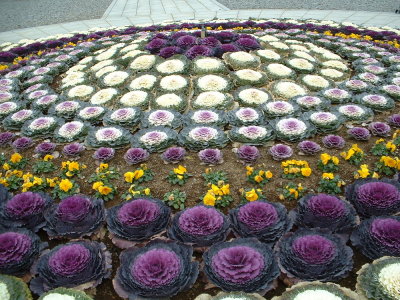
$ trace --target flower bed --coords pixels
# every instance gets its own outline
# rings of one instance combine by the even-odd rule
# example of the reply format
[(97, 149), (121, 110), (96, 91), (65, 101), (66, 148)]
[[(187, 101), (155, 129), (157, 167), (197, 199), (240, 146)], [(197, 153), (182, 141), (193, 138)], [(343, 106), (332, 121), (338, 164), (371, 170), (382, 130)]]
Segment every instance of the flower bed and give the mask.
[[(379, 30), (319, 21), (272, 20), (232, 21), (213, 20), (204, 22), (176, 23), (121, 28), (107, 31), (95, 31), (40, 41), (0, 46), (0, 228), (0, 272), (30, 281), (30, 290), (45, 300), (68, 295), (69, 299), (89, 299), (96, 288), (96, 297), (135, 299), (139, 297), (194, 299), (211, 287), (210, 293), (238, 291), (259, 295), (237, 294), (228, 299), (269, 299), (275, 295), (279, 299), (330, 297), (355, 300), (356, 279), (351, 275), (364, 264), (385, 255), (398, 256), (400, 247), (399, 222), (400, 202), (400, 148), (399, 91), (400, 79), (399, 31)], [(23, 284), (10, 277), (0, 277), (0, 295), (13, 295), (12, 285)], [(375, 287), (366, 285), (365, 266), (358, 280), (357, 290), (368, 296)], [(378, 294), (395, 295), (390, 282), (381, 284), (391, 289)], [(283, 285), (294, 285), (291, 289), (282, 294)], [(214, 299), (225, 299), (230, 294), (220, 294)], [(86, 290), (86, 295), (68, 288)]]

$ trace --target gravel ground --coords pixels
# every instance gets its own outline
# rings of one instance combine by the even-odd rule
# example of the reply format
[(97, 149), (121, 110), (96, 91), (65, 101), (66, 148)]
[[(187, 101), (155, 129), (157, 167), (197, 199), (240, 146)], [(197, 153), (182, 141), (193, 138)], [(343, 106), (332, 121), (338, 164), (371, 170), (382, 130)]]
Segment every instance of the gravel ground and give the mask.
[(22, 28), (45, 25), (67, 22), (80, 20), (100, 18), (113, 0), (0, 0), (0, 9), (1, 13), (0, 22), (0, 32), (5, 31)]
[(230, 9), (312, 9), (335, 10), (347, 10), (370, 11), (381, 11), (392, 12), (400, 6), (400, 1), (396, 0), (351, 0), (353, 1), (345, 0), (305, 0), (301, 1), (295, 0), (248, 0), (244, 1), (234, 0), (216, 0)]

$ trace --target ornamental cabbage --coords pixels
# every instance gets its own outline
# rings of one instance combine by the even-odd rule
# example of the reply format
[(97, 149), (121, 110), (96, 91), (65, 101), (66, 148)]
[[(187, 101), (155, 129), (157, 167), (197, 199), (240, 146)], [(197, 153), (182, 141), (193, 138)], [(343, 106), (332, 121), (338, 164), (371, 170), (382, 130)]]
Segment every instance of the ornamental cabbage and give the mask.
[(395, 180), (387, 179), (381, 179), (381, 180), (370, 178), (365, 179), (359, 179), (355, 181), (350, 185), (346, 187), (345, 195), (347, 200), (351, 202), (360, 216), (365, 217), (385, 215), (392, 215), (398, 213), (400, 210), (400, 183)]
[(175, 215), (168, 230), (168, 235), (171, 239), (179, 241), (187, 244), (191, 244), (196, 247), (201, 247), (210, 246), (217, 242), (224, 241), (229, 232), (230, 223), (228, 218), (223, 214), (213, 207), (209, 207), (202, 205), (197, 205), (199, 206), (191, 207), (179, 212)]
[(32, 300), (32, 297), (31, 292), (28, 287), (26, 283), (19, 278), (17, 277), (5, 275), (0, 275), (0, 299), (5, 300)]
[(103, 278), (108, 278), (111, 273), (111, 255), (106, 249), (105, 244), (96, 242), (83, 240), (80, 240), (60, 245), (42, 254), (37, 263), (33, 268), (32, 271), (35, 276), (31, 281), (30, 288), (34, 293), (39, 295), (52, 289), (60, 287), (83, 289), (93, 288), (100, 284)]
[(44, 228), (50, 238), (79, 238), (85, 235), (90, 235), (99, 230), (105, 219), (105, 214), (103, 201), (100, 199), (94, 199), (81, 195), (75, 195), (63, 199), (60, 203), (54, 204), (48, 209), (45, 211), (44, 216), (46, 220), (46, 224)]
[(358, 224), (359, 219), (353, 206), (349, 202), (342, 200), (334, 195), (322, 194), (309, 194), (299, 199), (298, 206), (292, 213), (295, 219), (295, 223), (298, 227), (321, 228), (325, 228), (335, 233), (350, 233), (354, 227)]
[(243, 291), (247, 293), (257, 292), (263, 293), (273, 288), (273, 283), (279, 275), (279, 269), (274, 255), (271, 249), (268, 245), (264, 244), (253, 238), (242, 238), (227, 242), (223, 242), (217, 243), (212, 246), (203, 254), (204, 268), (204, 272), (209, 280), (224, 291)]
[(93, 298), (87, 295), (85, 292), (73, 289), (69, 289), (61, 287), (49, 291), (41, 295), (42, 296), (38, 299), (41, 300), (93, 300)]
[(353, 259), (352, 261), (353, 252), (351, 248), (345, 245), (345, 242), (338, 236), (318, 230), (305, 229), (301, 229), (295, 232), (286, 234), (277, 244), (276, 248), (278, 252), (278, 262), (282, 272), (287, 278), (288, 282), (309, 281), (319, 280), (324, 282), (329, 281), (336, 281), (346, 277), (353, 267)]
[(45, 225), (45, 221), (43, 215), (43, 213), (53, 202), (49, 195), (42, 193), (24, 192), (15, 195), (6, 199), (0, 203), (0, 225), (11, 228), (16, 227), (24, 227), (32, 230), (36, 232)]
[(371, 259), (376, 259), (386, 255), (387, 256), (400, 256), (400, 217), (396, 216), (390, 217), (372, 217), (362, 221), (360, 225), (354, 230), (351, 236), (351, 240), (353, 245), (361, 250), (364, 255)]
[(41, 250), (47, 247), (47, 243), (41, 243), (40, 239), (37, 235), (26, 229), (0, 229), (0, 273), (18, 276), (22, 276), (28, 274), (32, 265), (38, 257)]
[(292, 220), (288, 218), (287, 211), (283, 204), (258, 200), (256, 201), (250, 202), (230, 210), (229, 213), (230, 218), (234, 232), (239, 236), (244, 238), (251, 237), (255, 237), (264, 243), (271, 244), (275, 243), (280, 237), (291, 229), (293, 224)]
[(399, 288), (400, 284), (400, 257), (390, 257), (386, 256), (376, 260), (369, 264), (364, 265), (357, 273), (358, 274), (356, 288), (357, 293), (366, 299), (371, 300), (379, 299), (386, 300), (393, 300), (400, 299), (400, 292)]
[(170, 210), (161, 200), (145, 197), (140, 197), (115, 206), (107, 210), (106, 217), (107, 225), (110, 232), (110, 237), (117, 246), (124, 249), (132, 243), (144, 241), (164, 231), (169, 221), (170, 215)]
[(281, 296), (273, 297), (272, 300), (336, 300), (359, 300), (359, 296), (353, 291), (349, 289), (333, 283), (322, 283), (318, 281), (312, 282), (302, 282), (295, 285), (285, 291)]
[(113, 281), (114, 289), (121, 298), (134, 300), (146, 298), (157, 299), (162, 299), (171, 297), (182, 291), (188, 290), (193, 285), (197, 278), (199, 271), (198, 263), (192, 261), (193, 248), (189, 246), (172, 242), (153, 241), (143, 248), (130, 248), (122, 252), (120, 256), (120, 266), (117, 270), (116, 276)]

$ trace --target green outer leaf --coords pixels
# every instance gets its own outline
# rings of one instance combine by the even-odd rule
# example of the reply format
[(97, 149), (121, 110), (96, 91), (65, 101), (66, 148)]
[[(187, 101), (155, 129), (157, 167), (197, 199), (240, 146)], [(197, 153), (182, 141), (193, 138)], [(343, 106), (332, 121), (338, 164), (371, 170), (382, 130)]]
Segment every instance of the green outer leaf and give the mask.
[(41, 296), (38, 300), (43, 300), (45, 297), (46, 296), (53, 293), (57, 293), (71, 296), (75, 298), (75, 300), (93, 300), (93, 298), (87, 295), (85, 292), (73, 289), (69, 289), (61, 287), (54, 289), (43, 294)]

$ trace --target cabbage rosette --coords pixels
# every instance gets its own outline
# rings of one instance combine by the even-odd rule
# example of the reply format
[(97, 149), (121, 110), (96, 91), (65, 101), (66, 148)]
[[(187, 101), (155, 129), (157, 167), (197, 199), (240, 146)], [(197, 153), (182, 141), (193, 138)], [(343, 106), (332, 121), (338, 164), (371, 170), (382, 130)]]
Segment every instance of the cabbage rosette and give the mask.
[(381, 180), (369, 178), (367, 179), (360, 179), (356, 180), (350, 185), (346, 187), (345, 195), (347, 200), (352, 203), (360, 216), (365, 217), (384, 215), (392, 215), (397, 214), (400, 210), (400, 183), (395, 180), (387, 179), (381, 179)]
[(196, 126), (189, 126), (182, 129), (178, 136), (178, 141), (180, 145), (194, 151), (202, 150), (208, 148), (221, 148), (225, 147), (228, 143), (228, 139), (224, 131), (217, 127), (213, 126), (204, 126), (198, 125)]
[(257, 125), (261, 125), (264, 124), (264, 118), (263, 113), (261, 110), (254, 108), (246, 107), (242, 107), (228, 112), (227, 115), (227, 119), (228, 123), (232, 126)]
[(362, 221), (360, 225), (354, 230), (351, 236), (352, 244), (359, 249), (366, 256), (371, 259), (376, 259), (385, 256), (400, 256), (400, 217), (396, 216), (391, 217), (387, 216), (383, 216), (381, 217), (372, 217)]
[(224, 241), (229, 232), (230, 223), (228, 218), (222, 213), (213, 207), (201, 205), (191, 207), (179, 212), (175, 215), (168, 230), (168, 235), (171, 239), (198, 247), (207, 247), (217, 242)]
[(4, 275), (0, 275), (0, 296), (2, 300), (32, 300), (32, 295), (26, 283), (21, 280), (20, 278), (12, 276)]
[(103, 119), (104, 124), (108, 126), (113, 126), (115, 125), (123, 127), (128, 129), (128, 130), (135, 127), (139, 122), (141, 118), (141, 111), (139, 108), (135, 107), (125, 107), (106, 113)]
[(328, 281), (336, 281), (346, 277), (353, 267), (353, 259), (352, 261), (353, 252), (351, 248), (345, 245), (345, 242), (339, 237), (321, 230), (307, 229), (300, 229), (293, 233), (289, 233), (282, 237), (275, 246), (278, 254), (278, 262), (283, 275), (284, 275), (287, 283), (292, 284), (301, 281), (313, 281), (317, 280), (325, 282)]
[(390, 257), (386, 256), (379, 259), (375, 260), (370, 264), (366, 264), (356, 273), (358, 274), (356, 288), (357, 293), (366, 299), (371, 300), (379, 299), (386, 300), (393, 300), (400, 299), (400, 292), (399, 288), (400, 284), (400, 257)]
[(157, 110), (152, 110), (145, 112), (141, 119), (141, 125), (140, 123), (141, 128), (149, 128), (155, 126), (161, 126), (170, 127), (175, 129), (181, 126), (182, 122), (182, 116), (179, 112), (172, 110), (159, 109)]
[(149, 151), (150, 153), (162, 151), (171, 146), (176, 144), (177, 139), (177, 135), (176, 131), (164, 126), (157, 126), (149, 128), (140, 130), (134, 134), (132, 141), (132, 146), (134, 147), (143, 148)]
[(224, 127), (227, 122), (226, 118), (223, 111), (219, 110), (209, 109), (204, 109), (202, 110), (192, 110), (187, 113), (183, 115), (183, 123), (185, 126), (196, 125), (201, 125), (210, 126), (208, 125), (219, 127)]
[(49, 195), (43, 193), (29, 192), (24, 192), (5, 199), (0, 204), (0, 225), (11, 228), (18, 227), (24, 227), (36, 232), (45, 225), (45, 220), (42, 213), (51, 205), (53, 201)]
[(87, 295), (85, 292), (73, 289), (70, 289), (61, 287), (49, 291), (41, 295), (38, 300), (93, 300), (93, 298)]
[(298, 227), (319, 228), (324, 228), (334, 233), (343, 234), (348, 234), (356, 227), (359, 222), (359, 219), (353, 206), (349, 202), (342, 200), (336, 196), (327, 194), (309, 194), (299, 199), (297, 208), (291, 212), (291, 216), (293, 216), (295, 223)]
[(194, 299), (197, 300), (265, 300), (265, 298), (256, 293), (248, 294), (250, 293), (234, 292), (228, 292), (230, 293), (223, 292), (219, 292), (216, 296), (212, 296), (208, 294), (201, 294)]
[(199, 271), (198, 263), (192, 261), (192, 255), (193, 251), (191, 247), (173, 242), (167, 242), (155, 241), (142, 248), (131, 248), (123, 251), (120, 256), (120, 266), (117, 270), (116, 276), (113, 281), (114, 288), (118, 295), (125, 299), (133, 300), (146, 298), (153, 299), (164, 299), (173, 296), (182, 291), (188, 290), (196, 281)]
[(30, 283), (30, 288), (34, 293), (39, 295), (52, 289), (59, 287), (72, 288), (84, 290), (85, 289), (93, 288), (100, 284), (104, 278), (108, 278), (111, 273), (111, 255), (107, 250), (105, 244), (96, 242), (83, 240), (79, 240), (57, 246), (50, 250), (43, 252), (38, 261), (31, 270), (35, 276)]
[(252, 238), (242, 238), (227, 242), (222, 242), (212, 245), (203, 255), (204, 267), (204, 271), (208, 279), (215, 285), (225, 291), (242, 291), (248, 293), (257, 292), (261, 294), (273, 288), (275, 279), (279, 276), (279, 268), (277, 264), (276, 259), (271, 249), (268, 245), (261, 243), (257, 240)]
[(107, 210), (106, 215), (106, 219), (111, 238), (116, 245), (121, 248), (126, 248), (132, 244), (137, 242), (141, 242), (149, 239), (154, 236), (159, 234), (164, 231), (169, 221), (170, 215), (170, 210), (161, 200), (145, 197), (140, 197), (115, 206)]
[(271, 126), (267, 125), (266, 126), (248, 125), (250, 126), (233, 127), (228, 133), (229, 139), (233, 142), (245, 143), (249, 145), (264, 145), (275, 137), (274, 132)]
[(311, 282), (301, 282), (289, 288), (280, 296), (273, 297), (272, 300), (336, 300), (360, 300), (360, 297), (353, 291), (349, 289), (333, 283), (324, 283), (317, 281)]
[(292, 220), (288, 218), (287, 211), (283, 204), (258, 200), (251, 202), (242, 205), (229, 211), (229, 214), (233, 230), (239, 236), (245, 238), (250, 237), (254, 237), (264, 243), (271, 244), (275, 243), (280, 237), (291, 229), (293, 224)]
[(67, 143), (75, 141), (83, 141), (91, 127), (90, 126), (89, 124), (79, 121), (74, 120), (76, 121), (71, 121), (66, 123), (59, 127), (54, 131), (54, 138), (57, 142), (62, 143)]
[(98, 232), (105, 219), (105, 213), (103, 200), (95, 198), (94, 199), (81, 195), (75, 195), (62, 199), (59, 204), (54, 204), (44, 212), (44, 217), (46, 220), (46, 224), (44, 228), (50, 238), (78, 238)]
[(91, 129), (88, 134), (85, 140), (85, 144), (93, 148), (107, 147), (111, 147), (116, 148), (125, 146), (129, 144), (132, 136), (129, 131), (121, 127), (116, 126), (110, 127), (100, 127)]
[(333, 132), (338, 130), (340, 128), (344, 121), (344, 119), (342, 115), (336, 112), (322, 111), (311, 111), (303, 114), (303, 119), (308, 120), (315, 126), (318, 132), (323, 133)]
[(277, 119), (271, 122), (272, 125), (275, 131), (276, 137), (281, 140), (293, 142), (302, 140), (312, 136), (316, 133), (316, 128), (312, 124), (307, 121), (300, 118), (283, 118), (281, 119)]
[(29, 273), (31, 267), (38, 257), (41, 250), (47, 247), (47, 243), (42, 243), (39, 237), (32, 232), (26, 229), (0, 229), (0, 273), (17, 276), (23, 276)]

